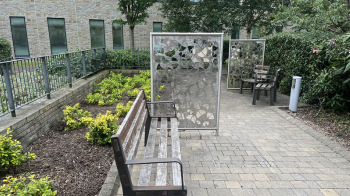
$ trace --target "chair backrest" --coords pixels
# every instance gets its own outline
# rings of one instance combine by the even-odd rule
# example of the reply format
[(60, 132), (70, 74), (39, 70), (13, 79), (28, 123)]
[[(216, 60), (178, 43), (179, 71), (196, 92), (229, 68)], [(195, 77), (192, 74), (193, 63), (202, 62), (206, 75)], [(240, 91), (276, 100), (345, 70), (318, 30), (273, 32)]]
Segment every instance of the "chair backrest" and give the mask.
[(253, 75), (254, 74), (256, 79), (262, 81), (267, 81), (268, 79), (268, 77), (266, 75), (270, 74), (269, 73), (270, 66), (256, 65), (254, 65), (253, 71)]

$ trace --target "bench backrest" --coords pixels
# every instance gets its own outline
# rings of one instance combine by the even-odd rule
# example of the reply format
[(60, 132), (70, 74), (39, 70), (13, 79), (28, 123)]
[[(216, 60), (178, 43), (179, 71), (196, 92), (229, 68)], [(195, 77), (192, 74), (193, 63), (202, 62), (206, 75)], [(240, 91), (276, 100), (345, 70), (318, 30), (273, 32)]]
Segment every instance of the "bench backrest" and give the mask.
[(148, 117), (145, 96), (143, 90), (141, 90), (133, 104), (127, 115), (123, 121), (116, 134), (112, 136), (112, 144), (114, 152), (116, 164), (118, 169), (119, 177), (120, 177), (123, 188), (130, 188), (132, 185), (131, 177), (132, 169), (132, 165), (126, 166), (125, 164), (126, 160), (131, 160), (136, 157), (137, 151), (142, 134), (143, 126), (144, 128)]

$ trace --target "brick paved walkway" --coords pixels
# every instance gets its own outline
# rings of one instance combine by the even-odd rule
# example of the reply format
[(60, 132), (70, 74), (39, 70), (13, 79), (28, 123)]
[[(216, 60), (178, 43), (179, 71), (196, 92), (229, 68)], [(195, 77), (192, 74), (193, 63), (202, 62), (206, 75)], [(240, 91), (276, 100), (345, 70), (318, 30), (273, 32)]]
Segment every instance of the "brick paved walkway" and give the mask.
[[(288, 195), (308, 195), (312, 196), (323, 195), (331, 196), (336, 195), (350, 196), (350, 152), (342, 148), (336, 143), (331, 141), (320, 133), (307, 126), (278, 108), (269, 106), (269, 97), (261, 96), (263, 100), (257, 101), (257, 105), (253, 107), (250, 91), (246, 91), (242, 94), (227, 90), (224, 82), (222, 85), (220, 119), (220, 136), (215, 136), (215, 131), (189, 131), (181, 132), (181, 148), (185, 174), (185, 182), (189, 191), (188, 195), (198, 196), (265, 195), (281, 196)], [(288, 97), (278, 94), (278, 106), (288, 105)], [(143, 158), (141, 152), (139, 158)]]

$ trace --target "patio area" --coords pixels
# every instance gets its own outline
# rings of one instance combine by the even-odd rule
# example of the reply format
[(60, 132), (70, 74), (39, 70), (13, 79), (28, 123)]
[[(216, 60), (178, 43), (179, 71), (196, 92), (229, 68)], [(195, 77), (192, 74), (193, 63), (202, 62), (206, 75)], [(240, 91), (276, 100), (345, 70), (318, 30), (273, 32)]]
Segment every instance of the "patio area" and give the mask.
[[(270, 108), (269, 101), (269, 96), (262, 95), (255, 106), (252, 105), (252, 94), (247, 90), (240, 94), (235, 90), (226, 91), (226, 77), (222, 77), (221, 84), (220, 123), (219, 122), (220, 135), (216, 136), (216, 131), (205, 131), (187, 130), (180, 133), (182, 158), (183, 162), (185, 183), (188, 189), (188, 195), (194, 196), (221, 195), (229, 196), (237, 195), (241, 196), (246, 195), (307, 195), (311, 196), (324, 195), (350, 195), (350, 152), (313, 129), (309, 127), (299, 120), (295, 119), (278, 107), (288, 107), (289, 97), (278, 93), (276, 105)], [(139, 167), (134, 167), (134, 174), (138, 175)], [(142, 158), (144, 153), (140, 152), (137, 158)], [(117, 194), (122, 195), (121, 186)], [(144, 150), (142, 143), (139, 150)], [(135, 184), (139, 178), (134, 177)], [(306, 106), (300, 103), (299, 107)]]

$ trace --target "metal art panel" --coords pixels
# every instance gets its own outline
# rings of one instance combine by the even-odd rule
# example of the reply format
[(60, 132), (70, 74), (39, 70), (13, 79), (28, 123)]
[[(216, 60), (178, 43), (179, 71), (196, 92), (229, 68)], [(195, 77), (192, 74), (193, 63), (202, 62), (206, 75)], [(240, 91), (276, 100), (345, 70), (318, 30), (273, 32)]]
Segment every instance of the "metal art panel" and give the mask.
[(150, 37), (151, 41), (150, 45), (151, 49), (151, 61), (152, 101), (158, 101), (173, 100), (176, 105), (177, 112), (179, 119), (179, 129), (216, 129), (218, 135), (219, 119), (220, 84), (221, 76), (221, 72), (223, 40), (223, 33), (151, 33)]
[[(252, 78), (254, 65), (263, 65), (264, 61), (265, 44), (266, 40), (264, 39), (251, 39), (247, 40), (239, 39), (231, 39), (230, 42), (229, 62), (228, 66), (227, 89), (239, 89), (240, 85), (240, 80), (242, 72), (244, 70), (243, 78)], [(243, 88), (250, 88), (249, 84), (244, 84)]]

